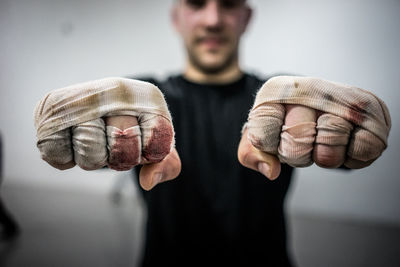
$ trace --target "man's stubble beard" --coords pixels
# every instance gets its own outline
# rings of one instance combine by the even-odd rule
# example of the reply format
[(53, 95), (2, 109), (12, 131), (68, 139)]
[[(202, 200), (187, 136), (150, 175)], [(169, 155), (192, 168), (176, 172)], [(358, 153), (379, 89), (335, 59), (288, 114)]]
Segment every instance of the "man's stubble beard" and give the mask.
[(195, 53), (197, 52), (188, 49), (187, 52), (190, 63), (197, 69), (201, 72), (208, 75), (214, 75), (222, 73), (238, 60), (238, 54), (237, 49), (228, 54), (219, 64), (212, 65), (205, 63), (204, 64), (200, 58), (202, 56)]

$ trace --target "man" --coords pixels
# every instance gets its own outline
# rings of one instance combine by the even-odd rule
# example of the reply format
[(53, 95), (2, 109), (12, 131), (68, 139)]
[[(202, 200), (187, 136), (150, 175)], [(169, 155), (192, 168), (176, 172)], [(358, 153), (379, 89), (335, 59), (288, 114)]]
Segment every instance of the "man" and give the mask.
[[(384, 104), (369, 94), (357, 91), (354, 97), (343, 97), (330, 89), (343, 87), (318, 80), (286, 77), (270, 79), (262, 79), (242, 71), (239, 64), (239, 49), (240, 39), (250, 21), (252, 10), (244, 0), (181, 0), (175, 2), (172, 11), (173, 25), (182, 38), (186, 51), (186, 66), (183, 75), (173, 76), (162, 82), (151, 79), (144, 79), (158, 86), (163, 94), (149, 84), (123, 79), (107, 79), (64, 88), (49, 94), (39, 104), (36, 110), (36, 125), (38, 132), (38, 146), (44, 159), (59, 169), (71, 168), (76, 164), (85, 169), (95, 169), (106, 165), (115, 170), (127, 170), (140, 163), (142, 167), (136, 168), (148, 211), (143, 266), (202, 266), (211, 264), (229, 266), (291, 266), (287, 250), (283, 205), (293, 170), (286, 162), (293, 166), (306, 166), (314, 162), (323, 167), (333, 168), (345, 165), (351, 168), (365, 167), (378, 157), (386, 146), (386, 139), (390, 126), (390, 119)], [(349, 137), (354, 125), (362, 127), (371, 118), (370, 113), (377, 113), (386, 119), (386, 123), (372, 129), (381, 129), (372, 133), (355, 127), (349, 146)], [(370, 102), (377, 103), (380, 108), (370, 108)], [(319, 103), (332, 103), (333, 109)], [(254, 96), (262, 85), (260, 90), (254, 103)], [(380, 123), (373, 120), (374, 127)], [(373, 154), (372, 158), (364, 157)]]

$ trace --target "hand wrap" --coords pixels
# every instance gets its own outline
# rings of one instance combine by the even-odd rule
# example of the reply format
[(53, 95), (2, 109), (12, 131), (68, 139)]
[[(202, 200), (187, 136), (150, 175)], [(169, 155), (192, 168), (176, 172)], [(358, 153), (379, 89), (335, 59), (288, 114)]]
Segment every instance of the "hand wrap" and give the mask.
[[(257, 94), (254, 105), (249, 114), (248, 121), (245, 126), (248, 130), (248, 138), (255, 147), (264, 152), (278, 155), (280, 161), (296, 167), (307, 166), (313, 164), (312, 153), (314, 144), (323, 144), (331, 146), (347, 146), (347, 156), (344, 165), (350, 168), (358, 168), (368, 166), (380, 155), (387, 146), (388, 135), (391, 127), (391, 121), (389, 112), (384, 102), (370, 92), (358, 88), (313, 78), (285, 76), (279, 76), (271, 79), (264, 84)], [(306, 106), (323, 112), (316, 122), (308, 122), (290, 126), (283, 125), (285, 116), (285, 104), (294, 104)]]
[[(54, 167), (61, 169), (69, 168), (77, 164), (84, 169), (97, 169), (109, 164), (115, 169), (125, 170), (140, 163), (161, 161), (171, 150), (174, 145), (174, 134), (171, 116), (168, 110), (164, 97), (157, 87), (149, 83), (130, 79), (118, 78), (107, 78), (99, 80), (78, 84), (52, 91), (45, 96), (37, 105), (34, 113), (35, 125), (37, 132), (37, 145), (41, 153), (41, 157)], [(123, 130), (110, 126), (106, 127), (102, 118), (117, 115), (130, 115), (138, 118), (139, 125)]]

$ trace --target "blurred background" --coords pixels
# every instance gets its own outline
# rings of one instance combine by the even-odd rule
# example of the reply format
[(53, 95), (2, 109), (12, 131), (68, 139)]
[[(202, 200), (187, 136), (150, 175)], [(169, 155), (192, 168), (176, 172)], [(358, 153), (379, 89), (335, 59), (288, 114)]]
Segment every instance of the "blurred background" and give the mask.
[[(97, 0), (0, 0), (0, 131), (3, 142), (3, 177), (1, 193), (4, 203), (22, 228), (21, 236), (11, 242), (0, 242), (0, 266), (135, 266), (140, 255), (145, 211), (127, 172), (116, 172), (105, 170), (87, 172), (76, 168), (65, 171), (55, 170), (41, 160), (35, 144), (36, 139), (33, 118), (34, 105), (50, 90), (85, 81), (111, 76), (151, 75), (161, 78), (182, 70), (184, 56), (179, 38), (170, 25), (169, 14), (172, 0), (117, 0), (113, 1)], [(385, 101), (391, 113), (393, 124), (389, 139), (389, 146), (380, 158), (368, 168), (354, 171), (325, 170), (314, 166), (297, 170), (286, 203), (291, 251), (295, 262), (300, 266), (400, 266), (400, 146), (399, 142), (400, 86), (400, 0), (303, 0), (253, 0), (254, 18), (242, 44), (241, 62), (244, 68), (263, 76), (281, 72), (313, 76), (356, 86), (372, 91)], [(122, 188), (121, 195), (112, 194), (116, 187)]]

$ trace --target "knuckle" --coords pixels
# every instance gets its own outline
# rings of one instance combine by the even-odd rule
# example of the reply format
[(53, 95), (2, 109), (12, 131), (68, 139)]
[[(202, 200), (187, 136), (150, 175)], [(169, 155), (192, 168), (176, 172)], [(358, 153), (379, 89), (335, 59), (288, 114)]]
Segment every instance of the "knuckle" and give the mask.
[(267, 105), (262, 105), (251, 111), (249, 115), (249, 119), (247, 124), (248, 130), (248, 137), (251, 143), (257, 148), (262, 151), (270, 153), (277, 153), (277, 149), (279, 144), (281, 128), (282, 127), (284, 115), (285, 111), (283, 106), (279, 104), (269, 104)]
[(149, 162), (158, 162), (162, 160), (166, 156), (170, 153), (173, 142), (174, 136), (174, 131), (171, 123), (163, 117), (159, 116), (149, 122), (149, 127), (142, 128), (143, 134), (143, 149), (142, 156)]
[(280, 161), (287, 163), (292, 166), (297, 167), (305, 167), (310, 165), (313, 163), (312, 156), (313, 145), (315, 138), (315, 123), (311, 122), (306, 123), (302, 123), (288, 127), (287, 125), (282, 128), (281, 140), (278, 150)]
[(73, 136), (72, 141), (74, 151), (75, 161), (78, 165), (80, 167), (85, 170), (91, 170), (98, 169), (104, 166), (107, 159), (106, 142), (104, 130), (104, 123), (101, 118), (87, 122), (83, 123), (73, 127), (72, 132)]
[(276, 153), (279, 144), (280, 138), (280, 131), (266, 131), (267, 128), (261, 129), (263, 128), (249, 128), (248, 137), (249, 140), (253, 146), (262, 151), (270, 153)]
[(116, 140), (116, 143), (110, 148), (108, 164), (112, 169), (119, 170), (127, 170), (140, 163), (140, 150), (137, 144), (137, 141), (134, 141), (120, 138)]
[(317, 129), (316, 144), (322, 144), (334, 146), (340, 146), (340, 145), (344, 146), (348, 144), (350, 134), (353, 129), (353, 125), (346, 120), (340, 117), (327, 113), (321, 115), (318, 119), (317, 124)]
[(386, 147), (386, 146), (380, 139), (370, 132), (361, 128), (357, 128), (354, 132), (351, 140), (349, 145), (348, 152), (349, 157), (362, 161), (367, 161), (378, 158)]
[(305, 122), (315, 122), (316, 118), (316, 110), (312, 108), (306, 106), (300, 105), (295, 105), (287, 104), (286, 107), (285, 125), (290, 126)]
[(325, 168), (336, 168), (342, 165), (344, 161), (345, 155), (345, 147), (343, 146), (334, 146), (334, 147), (323, 145), (316, 145), (314, 149), (313, 156), (314, 162), (319, 166)]
[(108, 145), (109, 153), (108, 166), (113, 169), (118, 170), (130, 170), (133, 166), (138, 165), (140, 161), (141, 145), (140, 130), (138, 126), (134, 126), (124, 130), (123, 131), (113, 127), (107, 127), (108, 137)]
[(70, 129), (67, 129), (57, 132), (38, 141), (37, 146), (41, 154), (41, 158), (47, 162), (52, 166), (58, 169), (64, 170), (70, 168), (74, 166), (73, 159), (72, 147), (70, 137)]

